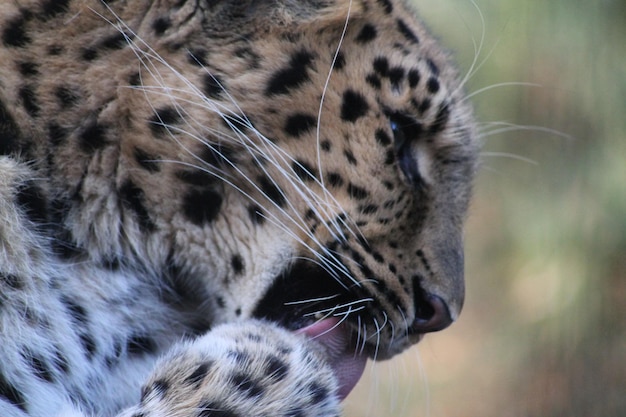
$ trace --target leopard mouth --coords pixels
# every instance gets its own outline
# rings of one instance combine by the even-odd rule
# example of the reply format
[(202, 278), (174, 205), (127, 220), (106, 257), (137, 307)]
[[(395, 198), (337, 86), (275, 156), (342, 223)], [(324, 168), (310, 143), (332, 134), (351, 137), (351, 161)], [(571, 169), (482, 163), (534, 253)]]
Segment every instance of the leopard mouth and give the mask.
[(342, 401), (355, 386), (361, 376), (370, 353), (366, 343), (359, 343), (358, 326), (342, 307), (360, 297), (325, 270), (308, 261), (300, 261), (277, 277), (256, 308), (253, 315), (257, 318), (272, 321), (289, 330), (303, 335), (319, 344), (337, 379), (338, 385), (337, 395)]
[(348, 314), (359, 308), (359, 314), (362, 318), (368, 316), (368, 308), (372, 297), (365, 293), (363, 288), (357, 286), (353, 283), (344, 283), (324, 269), (309, 261), (298, 261), (293, 266), (276, 277), (272, 285), (267, 291), (255, 309), (252, 316), (274, 322), (291, 331), (298, 331), (326, 319), (337, 319), (349, 336), (347, 343), (353, 354), (364, 355), (372, 358), (376, 357), (376, 350), (375, 340), (361, 340), (359, 330), (359, 320), (356, 313)]
[[(347, 311), (340, 306), (347, 305), (359, 297), (345, 285), (324, 269), (308, 261), (299, 261), (275, 278), (272, 285), (266, 292), (256, 307), (253, 313), (254, 317), (268, 320), (277, 323), (288, 330), (296, 331), (327, 317), (339, 317)], [(346, 322), (352, 321), (348, 315)]]
[[(386, 323), (388, 318), (379, 302), (366, 286), (359, 285), (347, 279), (341, 280), (311, 261), (301, 260), (278, 276), (257, 305), (253, 313), (254, 317), (269, 320), (291, 331), (297, 331), (325, 319), (333, 318), (338, 319), (349, 334), (347, 349), (354, 355), (362, 355), (377, 361), (389, 359), (422, 340), (425, 333), (439, 330), (445, 326), (432, 325), (429, 329), (419, 324), (423, 322), (429, 322), (434, 313), (425, 291), (418, 286), (415, 290), (415, 300), (419, 303), (415, 320), (418, 325), (414, 327), (407, 325), (406, 330), (386, 333), (379, 331), (377, 323)], [(374, 323), (375, 330), (365, 328), (365, 323)]]

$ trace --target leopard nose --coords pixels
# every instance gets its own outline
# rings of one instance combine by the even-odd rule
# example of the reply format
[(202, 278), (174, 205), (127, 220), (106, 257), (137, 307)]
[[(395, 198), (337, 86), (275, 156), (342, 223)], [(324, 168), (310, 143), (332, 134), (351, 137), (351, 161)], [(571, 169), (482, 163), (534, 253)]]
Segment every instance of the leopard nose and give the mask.
[(416, 317), (411, 326), (410, 333), (419, 334), (442, 330), (449, 326), (453, 321), (447, 304), (442, 298), (436, 295), (423, 293), (415, 300), (416, 304)]

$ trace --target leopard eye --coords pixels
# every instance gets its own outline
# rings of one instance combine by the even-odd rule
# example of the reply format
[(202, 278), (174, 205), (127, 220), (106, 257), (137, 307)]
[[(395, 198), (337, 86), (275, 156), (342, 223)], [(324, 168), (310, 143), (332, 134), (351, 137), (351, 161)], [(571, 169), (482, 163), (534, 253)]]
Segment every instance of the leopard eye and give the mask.
[(399, 166), (405, 176), (411, 184), (418, 185), (421, 181), (417, 159), (414, 153), (414, 148), (413, 144), (421, 138), (422, 134), (422, 126), (419, 122), (412, 118), (403, 114), (397, 113), (389, 116), (391, 130), (393, 134), (394, 142), (394, 146)]

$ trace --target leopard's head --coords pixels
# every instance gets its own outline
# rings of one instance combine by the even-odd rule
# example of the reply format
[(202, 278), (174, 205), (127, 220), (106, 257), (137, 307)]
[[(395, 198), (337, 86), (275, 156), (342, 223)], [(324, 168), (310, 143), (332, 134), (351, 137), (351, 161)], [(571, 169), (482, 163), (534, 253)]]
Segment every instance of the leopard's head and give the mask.
[(363, 1), (289, 2), (225, 3), (203, 11), (206, 30), (191, 31), (185, 46), (204, 80), (197, 93), (201, 101), (192, 106), (177, 101), (175, 107), (184, 122), (168, 130), (177, 137), (195, 136), (189, 150), (190, 177), (206, 173), (206, 184), (185, 184), (179, 218), (178, 259), (194, 267), (205, 264), (220, 317), (265, 317), (295, 329), (327, 316), (338, 317), (354, 329), (355, 344), (373, 357), (388, 358), (417, 342), (424, 333), (444, 329), (458, 317), (464, 299), (462, 230), (478, 151), (471, 114), (455, 70), (447, 56), (400, 2)]
[(84, 246), (98, 239), (100, 252), (128, 253), (169, 272), (164, 275), (185, 292), (199, 297), (218, 323), (248, 317), (264, 317), (296, 330), (324, 317), (338, 317), (353, 334), (355, 347), (379, 359), (388, 358), (417, 342), (424, 333), (444, 329), (458, 317), (464, 299), (462, 230), (478, 153), (475, 126), (458, 75), (447, 55), (400, 0), (267, 1), (172, 1), (138, 2), (100, 12), (108, 18), (111, 35), (123, 33), (128, 46), (109, 53), (119, 64), (110, 79), (100, 70), (101, 84), (116, 83), (114, 105), (102, 106), (97, 123), (115, 130), (106, 132), (118, 153), (98, 148), (100, 172), (114, 172), (121, 220), (116, 223), (123, 232), (102, 232), (97, 239), (90, 235), (93, 226), (74, 226), (74, 238)]

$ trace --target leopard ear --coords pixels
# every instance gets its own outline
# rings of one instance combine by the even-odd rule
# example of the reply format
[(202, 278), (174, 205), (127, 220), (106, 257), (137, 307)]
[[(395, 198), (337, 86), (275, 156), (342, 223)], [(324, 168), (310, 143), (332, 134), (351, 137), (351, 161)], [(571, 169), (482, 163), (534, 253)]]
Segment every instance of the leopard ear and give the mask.
[(255, 27), (261, 30), (267, 30), (273, 27), (314, 24), (323, 26), (345, 21), (362, 13), (364, 7), (362, 1), (356, 0), (212, 0), (206, 0), (213, 24), (222, 27), (236, 25), (240, 27), (245, 24), (248, 28)]

